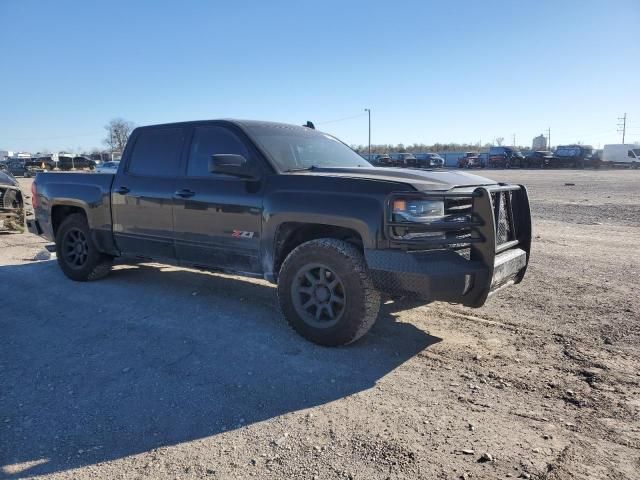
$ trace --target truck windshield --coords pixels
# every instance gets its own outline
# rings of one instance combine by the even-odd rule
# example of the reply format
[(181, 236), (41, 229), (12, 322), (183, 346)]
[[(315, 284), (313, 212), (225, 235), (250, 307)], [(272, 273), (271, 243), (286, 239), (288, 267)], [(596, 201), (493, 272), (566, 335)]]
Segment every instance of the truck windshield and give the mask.
[(633, 152), (637, 158), (640, 158), (640, 148), (636, 148), (638, 149), (632, 149)]
[(371, 167), (371, 164), (344, 144), (335, 138), (327, 134), (303, 127), (279, 125), (259, 125), (248, 127), (247, 130), (259, 146), (261, 146), (280, 169), (285, 171), (290, 170), (306, 169), (316, 167)]

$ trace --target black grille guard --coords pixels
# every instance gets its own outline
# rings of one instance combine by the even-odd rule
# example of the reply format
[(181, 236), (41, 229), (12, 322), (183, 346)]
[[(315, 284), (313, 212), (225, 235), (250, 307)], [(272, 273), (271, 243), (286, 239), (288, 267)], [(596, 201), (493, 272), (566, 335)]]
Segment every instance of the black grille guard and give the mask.
[[(469, 249), (469, 261), (482, 263), (487, 269), (489, 281), (483, 291), (479, 293), (478, 300), (484, 302), (492, 289), (491, 281), (496, 263), (496, 257), (516, 247), (526, 252), (527, 263), (513, 279), (513, 283), (519, 283), (524, 276), (530, 255), (532, 230), (529, 200), (526, 188), (522, 185), (500, 184), (496, 186), (480, 186), (472, 190), (437, 192), (400, 192), (389, 196), (387, 200), (384, 231), (391, 247), (411, 250), (428, 250), (447, 249), (452, 250)], [(393, 221), (392, 212), (393, 201), (400, 198), (440, 199), (444, 201), (469, 199), (471, 203), (471, 210), (462, 214), (446, 215), (440, 220), (426, 224)], [(435, 238), (423, 238), (403, 239), (393, 231), (400, 228), (409, 233), (445, 231), (445, 235)], [(454, 221), (455, 217), (459, 218), (464, 217), (465, 221)]]

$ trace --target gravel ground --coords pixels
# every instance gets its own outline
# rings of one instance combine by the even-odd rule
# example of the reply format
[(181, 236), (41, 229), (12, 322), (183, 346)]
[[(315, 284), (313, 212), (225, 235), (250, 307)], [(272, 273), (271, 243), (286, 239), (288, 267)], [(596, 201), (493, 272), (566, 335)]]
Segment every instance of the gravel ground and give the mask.
[(29, 234), (0, 235), (0, 283), (3, 287), (0, 333), (0, 478), (163, 478), (446, 479), (523, 478), (546, 479), (637, 479), (640, 468), (640, 249), (640, 171), (482, 171), (495, 180), (523, 183), (529, 187), (534, 218), (533, 257), (524, 283), (496, 294), (481, 310), (440, 303), (415, 308), (394, 303), (386, 304), (375, 327), (363, 340), (348, 348), (328, 349), (311, 345), (289, 330), (278, 312), (275, 289), (265, 282), (152, 264), (118, 265), (112, 275), (99, 282), (79, 284), (64, 278), (54, 261), (30, 261), (45, 243)]

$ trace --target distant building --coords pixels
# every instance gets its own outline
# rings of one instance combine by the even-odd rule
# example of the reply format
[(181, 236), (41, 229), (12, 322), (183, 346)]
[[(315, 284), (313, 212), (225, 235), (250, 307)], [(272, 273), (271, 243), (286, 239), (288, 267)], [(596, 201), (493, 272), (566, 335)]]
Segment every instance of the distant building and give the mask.
[(541, 134), (541, 135), (538, 136), (533, 138), (532, 145), (532, 150), (536, 151), (539, 150), (546, 150), (547, 148), (547, 140), (545, 136)]

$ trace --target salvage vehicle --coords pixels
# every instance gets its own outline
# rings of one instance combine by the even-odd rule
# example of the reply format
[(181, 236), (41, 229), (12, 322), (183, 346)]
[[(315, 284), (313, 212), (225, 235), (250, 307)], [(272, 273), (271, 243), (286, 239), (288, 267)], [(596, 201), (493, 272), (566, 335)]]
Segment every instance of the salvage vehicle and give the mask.
[(524, 159), (525, 158), (520, 151), (513, 147), (490, 147), (488, 154), (488, 163), (490, 168), (503, 168), (522, 167)]
[(420, 153), (415, 155), (417, 162), (416, 166), (419, 168), (440, 168), (444, 167), (445, 160), (441, 156), (436, 153)]
[(553, 162), (553, 154), (549, 151), (535, 151), (526, 155), (524, 159), (521, 163), (522, 167), (535, 167), (542, 168), (550, 166)]
[(378, 154), (380, 155), (376, 155), (374, 161), (369, 163), (372, 163), (373, 165), (385, 167), (392, 166), (393, 161), (389, 155), (387, 154)]
[(485, 168), (485, 163), (478, 152), (466, 152), (465, 155), (458, 160), (458, 168)]
[(110, 162), (105, 162), (101, 164), (94, 169), (95, 173), (109, 173), (113, 174), (117, 173), (118, 167), (120, 162), (118, 161), (108, 161)]
[(31, 177), (33, 173), (31, 168), (26, 166), (25, 160), (21, 159), (10, 158), (4, 162), (0, 162), (0, 169), (9, 173), (14, 177), (21, 176), (27, 178)]
[(83, 156), (59, 156), (57, 166), (61, 170), (80, 170), (87, 169), (91, 170), (95, 169), (96, 165), (95, 161)]
[(375, 322), (382, 299), (409, 296), (428, 302), (439, 300), (480, 308), (492, 293), (522, 280), (528, 265), (531, 240), (531, 217), (525, 186), (503, 184), (469, 173), (374, 167), (346, 145), (330, 135), (305, 127), (261, 121), (214, 120), (139, 127), (132, 132), (116, 174), (66, 173), (39, 173), (32, 185), (35, 219), (28, 222), (30, 231), (55, 241), (58, 263), (65, 275), (78, 282), (106, 277), (115, 257), (135, 258), (262, 278), (276, 284), (279, 303), (287, 322), (307, 340), (329, 346), (348, 344), (363, 336)]
[(0, 230), (8, 230), (23, 231), (25, 220), (25, 215), (24, 202), (18, 181), (7, 171), (0, 171)]
[(556, 167), (568, 167), (572, 168), (599, 167), (602, 162), (596, 158), (592, 158), (593, 147), (589, 145), (575, 145), (563, 145), (556, 148), (553, 159), (549, 166)]
[(392, 165), (398, 167), (404, 168), (415, 167), (417, 164), (417, 159), (413, 154), (409, 153), (392, 153), (390, 156)]
[(55, 169), (57, 163), (51, 155), (43, 155), (45, 156), (33, 157), (25, 162), (26, 167), (33, 169), (37, 169), (49, 171)]

